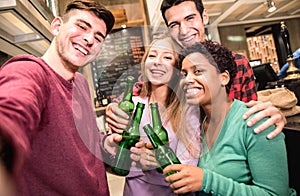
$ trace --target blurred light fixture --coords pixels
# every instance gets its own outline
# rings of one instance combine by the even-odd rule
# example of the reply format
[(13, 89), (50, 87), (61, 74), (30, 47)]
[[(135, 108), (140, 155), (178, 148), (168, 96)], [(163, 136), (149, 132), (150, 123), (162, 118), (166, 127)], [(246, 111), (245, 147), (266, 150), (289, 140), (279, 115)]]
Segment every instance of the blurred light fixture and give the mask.
[(267, 0), (268, 9), (268, 13), (269, 11), (270, 13), (275, 11), (277, 9), (275, 5), (275, 2), (272, 0)]
[(123, 29), (127, 27), (126, 23), (128, 22), (127, 18), (126, 11), (125, 9), (115, 9), (111, 10), (111, 11), (115, 18), (115, 23), (113, 28), (116, 29), (123, 28)]
[[(30, 0), (26, 1), (20, 0), (1, 0), (0, 7), (0, 51), (1, 51), (12, 56), (25, 53), (32, 54), (37, 56), (41, 56), (46, 50), (49, 46), (53, 36), (50, 30), (50, 23), (54, 17), (47, 7), (43, 6), (43, 4), (39, 4), (38, 0)], [(39, 5), (39, 7), (35, 6)]]

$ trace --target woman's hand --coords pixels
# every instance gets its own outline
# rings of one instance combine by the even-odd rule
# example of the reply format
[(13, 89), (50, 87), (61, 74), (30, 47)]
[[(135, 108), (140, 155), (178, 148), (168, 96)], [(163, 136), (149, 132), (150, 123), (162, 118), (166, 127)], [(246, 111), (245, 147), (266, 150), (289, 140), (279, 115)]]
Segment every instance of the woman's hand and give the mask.
[(248, 121), (248, 126), (252, 126), (259, 121), (265, 117), (270, 117), (269, 119), (254, 129), (255, 134), (256, 133), (260, 133), (261, 132), (272, 125), (276, 125), (276, 126), (275, 130), (268, 134), (267, 137), (268, 139), (272, 139), (282, 132), (282, 130), (287, 121), (284, 115), (280, 110), (273, 106), (274, 105), (270, 102), (252, 101), (246, 103), (246, 106), (251, 108), (243, 115), (243, 119), (247, 119), (251, 114), (258, 112), (252, 119)]
[(185, 164), (173, 164), (175, 165), (170, 165), (166, 167), (163, 171), (164, 176), (165, 175), (169, 172), (173, 171), (177, 171), (177, 173), (171, 175), (166, 177), (165, 180), (170, 183), (170, 188), (174, 190), (174, 193), (179, 194), (200, 191), (200, 190), (202, 186), (202, 182), (204, 174), (203, 169), (196, 166), (189, 165)]
[(131, 159), (134, 160), (133, 165), (131, 166), (135, 166), (139, 167), (144, 170), (149, 170), (154, 168), (158, 166), (158, 164), (155, 157), (154, 151), (146, 147), (150, 146), (152, 146), (148, 144), (143, 142), (144, 141), (140, 141), (133, 147), (131, 149), (132, 154), (131, 155)]
[(129, 123), (130, 122), (129, 117), (126, 113), (119, 108), (117, 103), (110, 103), (106, 108), (106, 122), (107, 122), (109, 127), (112, 131), (113, 132), (118, 133), (122, 133), (124, 129), (125, 130)]

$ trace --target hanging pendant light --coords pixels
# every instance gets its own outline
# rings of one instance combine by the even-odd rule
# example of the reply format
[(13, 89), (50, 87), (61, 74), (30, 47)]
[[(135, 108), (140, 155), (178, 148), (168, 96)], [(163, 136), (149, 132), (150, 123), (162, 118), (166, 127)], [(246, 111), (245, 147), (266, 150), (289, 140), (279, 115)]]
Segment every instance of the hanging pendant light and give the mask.
[(272, 0), (267, 0), (268, 9), (268, 13), (269, 11), (270, 13), (275, 11), (277, 9), (275, 5), (275, 2)]

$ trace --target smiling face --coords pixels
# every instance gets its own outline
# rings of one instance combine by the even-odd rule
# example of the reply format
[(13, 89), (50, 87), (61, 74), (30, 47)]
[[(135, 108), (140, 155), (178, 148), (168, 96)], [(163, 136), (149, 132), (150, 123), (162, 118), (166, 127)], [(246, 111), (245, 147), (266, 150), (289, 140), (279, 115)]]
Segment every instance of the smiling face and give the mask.
[(218, 72), (216, 67), (212, 65), (204, 55), (200, 53), (196, 52), (197, 53), (192, 53), (185, 57), (182, 63), (182, 67), (181, 72), (182, 78), (180, 84), (184, 91), (187, 102), (189, 104), (205, 106), (207, 105), (211, 105), (212, 99), (219, 96), (221, 92), (226, 93), (225, 89), (222, 84), (228, 82), (229, 77), (227, 72), (221, 73)]
[(96, 59), (100, 52), (102, 48), (102, 44), (106, 35), (106, 25), (103, 20), (99, 18), (91, 12), (82, 10), (74, 9), (69, 12), (63, 19), (59, 18), (56, 18), (51, 25), (53, 33), (55, 36), (55, 44), (56, 50), (62, 64), (65, 66), (69, 67), (69, 69), (76, 70), (80, 67), (87, 64)]
[(176, 63), (176, 55), (174, 51), (173, 52), (173, 47), (171, 43), (170, 44), (170, 39), (166, 38), (167, 39), (161, 39), (154, 42), (151, 47), (145, 61), (144, 67), (144, 71), (145, 75), (147, 78), (151, 83), (151, 85), (156, 85), (158, 86), (168, 84), (171, 80), (173, 76), (174, 72), (174, 67)]
[(204, 27), (208, 22), (208, 15), (206, 10), (203, 11), (202, 18), (196, 7), (195, 3), (192, 1), (186, 1), (174, 6), (173, 6), (166, 10), (165, 16), (170, 33), (173, 38), (184, 47), (190, 46), (196, 42), (204, 41), (205, 37), (205, 31)]

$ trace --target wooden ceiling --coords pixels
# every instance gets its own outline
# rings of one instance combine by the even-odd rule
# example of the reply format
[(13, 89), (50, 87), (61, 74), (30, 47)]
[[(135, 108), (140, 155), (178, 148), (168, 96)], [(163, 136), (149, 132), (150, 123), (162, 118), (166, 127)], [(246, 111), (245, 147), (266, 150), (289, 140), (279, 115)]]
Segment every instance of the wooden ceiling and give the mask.
[(294, 18), (300, 18), (300, 0), (274, 0), (275, 4), (277, 8), (274, 12), (270, 13), (268, 11), (267, 0), (204, 0), (205, 7), (208, 11), (210, 18), (210, 25), (217, 26), (224, 26), (252, 24), (255, 23), (283, 20)]
[[(267, 0), (203, 0), (204, 6), (208, 11), (210, 19), (210, 25), (219, 27), (223, 26), (240, 25), (274, 21), (290, 19), (295, 18), (300, 18), (300, 0), (274, 0), (277, 9), (271, 13), (267, 12)], [(111, 0), (109, 1), (104, 1), (103, 3), (110, 6), (114, 5), (118, 5), (136, 3), (138, 3), (142, 0)], [(126, 10), (126, 12), (133, 12), (136, 10)], [(144, 2), (152, 2), (149, 0), (144, 0)], [(154, 0), (157, 1), (162, 1), (160, 0)]]

